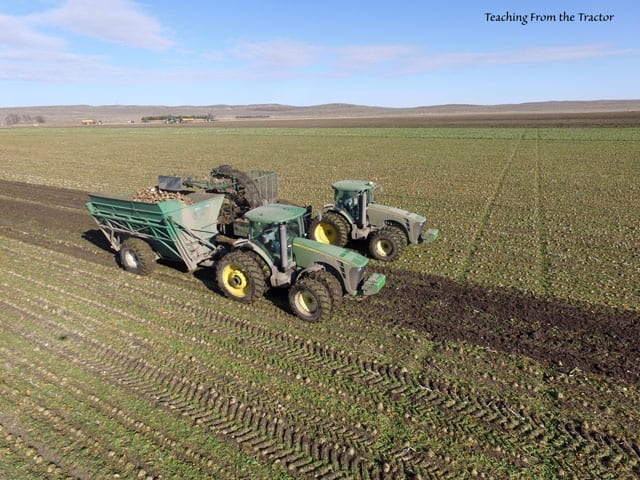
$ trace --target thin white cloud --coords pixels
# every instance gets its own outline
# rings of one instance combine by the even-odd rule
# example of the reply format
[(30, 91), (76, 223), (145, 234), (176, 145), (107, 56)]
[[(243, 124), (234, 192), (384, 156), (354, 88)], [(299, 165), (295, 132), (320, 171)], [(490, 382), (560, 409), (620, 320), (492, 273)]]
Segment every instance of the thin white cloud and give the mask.
[(591, 58), (606, 57), (634, 53), (631, 49), (618, 49), (606, 44), (522, 48), (517, 50), (503, 50), (484, 52), (449, 52), (428, 54), (415, 45), (382, 45), (336, 46), (311, 44), (279, 39), (265, 42), (243, 42), (228, 50), (225, 55), (211, 56), (212, 62), (225, 60), (238, 62), (237, 71), (263, 78), (271, 74), (275, 78), (289, 77), (311, 71), (331, 77), (352, 75), (360, 73), (379, 74), (387, 76), (398, 76), (413, 75), (436, 70), (456, 68), (524, 64), (537, 64)]
[(533, 64), (576, 60), (581, 59), (616, 56), (633, 53), (633, 50), (625, 49), (618, 49), (606, 44), (541, 47), (524, 48), (517, 50), (507, 50), (488, 52), (456, 52), (427, 55), (420, 55), (412, 58), (401, 73), (406, 74), (414, 74), (448, 68), (458, 68), (499, 65)]
[(202, 56), (206, 59), (213, 62), (219, 62), (224, 60), (226, 56), (225, 52), (219, 51), (209, 51), (203, 53)]
[(0, 79), (30, 81), (44, 83), (98, 81), (117, 83), (130, 76), (126, 69), (114, 66), (111, 59), (101, 56), (72, 52), (73, 47), (59, 30), (72, 32), (131, 47), (156, 50), (166, 48), (172, 44), (165, 35), (160, 24), (153, 18), (141, 13), (133, 3), (127, 0), (111, 0), (107, 2), (94, 2), (79, 0), (67, 0), (58, 8), (26, 16), (0, 15)]
[(59, 38), (39, 33), (32, 28), (24, 18), (4, 15), (0, 15), (0, 46), (3, 50), (18, 49), (36, 49), (45, 50), (60, 49), (65, 46), (65, 42)]
[(159, 21), (141, 11), (137, 5), (131, 1), (127, 0), (92, 1), (86, 0), (67, 0), (58, 8), (29, 16), (30, 21), (41, 24), (57, 26), (78, 34), (129, 47), (156, 50), (162, 50), (174, 45), (167, 33)]
[(410, 45), (367, 45), (363, 46), (349, 46), (337, 48), (335, 52), (341, 65), (348, 68), (357, 69), (388, 63), (407, 60), (419, 53), (418, 48)]
[(326, 51), (326, 47), (322, 46), (280, 39), (264, 42), (248, 42), (240, 43), (229, 52), (242, 60), (247, 60), (251, 62), (256, 66), (263, 68), (288, 69), (294, 69), (306, 67), (317, 61)]
[(0, 79), (38, 82), (77, 81), (98, 70), (103, 73), (111, 68), (103, 65), (104, 59), (94, 56), (66, 52), (68, 46), (66, 41), (60, 38), (39, 33), (26, 17), (0, 15)]

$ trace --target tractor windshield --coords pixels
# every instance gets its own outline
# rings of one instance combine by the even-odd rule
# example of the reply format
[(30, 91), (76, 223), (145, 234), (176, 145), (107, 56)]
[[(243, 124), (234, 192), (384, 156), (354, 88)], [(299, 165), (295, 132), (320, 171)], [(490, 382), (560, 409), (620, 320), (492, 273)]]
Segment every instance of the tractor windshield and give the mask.
[(343, 190), (336, 190), (335, 195), (335, 206), (347, 212), (354, 220), (358, 220), (358, 202), (359, 192), (355, 191)]
[[(293, 253), (292, 248), (293, 239), (301, 236), (301, 225), (300, 218), (294, 218), (282, 224), (278, 223), (260, 222), (261, 221), (252, 222), (251, 231), (251, 238), (267, 252), (273, 259), (275, 263), (279, 263), (281, 256), (281, 247), (282, 241), (286, 242), (288, 261), (291, 261)], [(286, 238), (280, 239), (280, 225), (284, 225), (286, 234)]]

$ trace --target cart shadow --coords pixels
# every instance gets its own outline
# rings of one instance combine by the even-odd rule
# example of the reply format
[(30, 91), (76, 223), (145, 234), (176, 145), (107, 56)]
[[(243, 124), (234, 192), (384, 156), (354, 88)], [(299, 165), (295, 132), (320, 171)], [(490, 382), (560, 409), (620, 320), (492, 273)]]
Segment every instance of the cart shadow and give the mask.
[(82, 238), (97, 247), (110, 253), (113, 253), (109, 243), (102, 232), (98, 229), (92, 229), (86, 231), (82, 234)]

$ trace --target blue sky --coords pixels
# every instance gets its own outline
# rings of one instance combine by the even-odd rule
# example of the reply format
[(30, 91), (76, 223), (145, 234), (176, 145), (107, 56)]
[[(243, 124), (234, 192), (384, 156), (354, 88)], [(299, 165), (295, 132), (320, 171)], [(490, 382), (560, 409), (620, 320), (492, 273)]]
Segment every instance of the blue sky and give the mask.
[[(278, 103), (303, 106), (335, 102), (400, 107), (457, 103), (492, 104), (555, 100), (640, 99), (640, 3), (633, 0), (455, 0), (287, 1), (229, 0), (225, 1), (81, 0), (3, 0), (0, 4), (0, 106), (149, 104), (166, 105), (193, 105)], [(580, 20), (580, 13), (605, 15), (601, 21)], [(572, 21), (560, 19), (562, 13), (576, 16)]]

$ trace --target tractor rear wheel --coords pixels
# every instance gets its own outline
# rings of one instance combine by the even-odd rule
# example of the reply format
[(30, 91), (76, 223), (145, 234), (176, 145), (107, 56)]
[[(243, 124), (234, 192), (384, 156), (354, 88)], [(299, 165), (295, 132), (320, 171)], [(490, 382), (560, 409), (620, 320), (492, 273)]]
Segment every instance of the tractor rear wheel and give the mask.
[(369, 241), (369, 251), (372, 257), (381, 261), (390, 262), (396, 260), (401, 254), (407, 246), (407, 238), (404, 232), (399, 228), (395, 226), (386, 226), (371, 235)]
[(140, 238), (130, 237), (125, 240), (120, 247), (119, 256), (121, 266), (129, 272), (141, 275), (147, 275), (152, 273), (156, 265), (154, 251), (148, 243)]
[(333, 212), (328, 212), (323, 215), (321, 219), (317, 218), (312, 221), (309, 234), (311, 239), (322, 243), (335, 245), (343, 247), (349, 242), (350, 226), (346, 219), (340, 214)]
[(317, 280), (308, 277), (302, 279), (290, 287), (289, 292), (289, 300), (290, 306), (294, 314), (305, 321), (312, 322), (317, 322), (329, 319), (331, 313), (332, 305), (331, 296), (328, 289), (324, 284)]
[(216, 277), (218, 286), (222, 291), (226, 297), (245, 303), (250, 303), (262, 297), (267, 289), (264, 272), (261, 266), (261, 260), (256, 257), (256, 255), (250, 252), (237, 250), (229, 253), (222, 258), (218, 263), (216, 271)]

